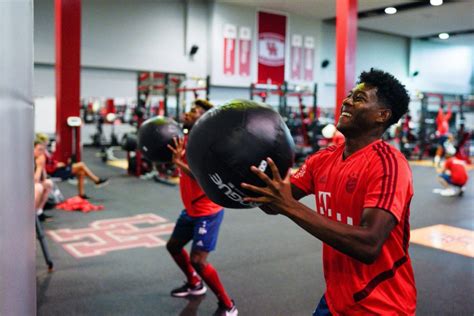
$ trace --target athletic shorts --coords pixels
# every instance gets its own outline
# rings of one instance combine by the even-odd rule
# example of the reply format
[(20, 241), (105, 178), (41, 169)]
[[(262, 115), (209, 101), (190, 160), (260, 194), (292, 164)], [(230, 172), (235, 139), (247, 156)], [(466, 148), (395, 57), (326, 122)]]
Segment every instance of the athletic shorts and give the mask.
[(323, 295), (316, 309), (313, 314), (313, 316), (330, 316), (333, 314), (331, 314), (329, 309), (324, 295)]
[(445, 135), (443, 136), (439, 136), (437, 140), (439, 145), (441, 145), (444, 149), (444, 144), (447, 140), (448, 138), (449, 137)]
[(218, 212), (209, 216), (197, 217), (189, 216), (185, 210), (182, 211), (177, 221), (171, 237), (176, 239), (189, 241), (193, 239), (192, 250), (199, 250), (209, 252), (213, 251), (216, 247), (220, 225), (223, 219), (224, 213), (223, 209)]
[(464, 185), (460, 185), (452, 182), (451, 176), (445, 173), (440, 174), (438, 175), (445, 180), (448, 184), (459, 187), (461, 187)]
[(70, 165), (66, 165), (68, 166), (57, 168), (51, 175), (51, 177), (56, 178), (60, 178), (64, 181), (74, 177), (74, 176), (72, 173), (72, 168)]

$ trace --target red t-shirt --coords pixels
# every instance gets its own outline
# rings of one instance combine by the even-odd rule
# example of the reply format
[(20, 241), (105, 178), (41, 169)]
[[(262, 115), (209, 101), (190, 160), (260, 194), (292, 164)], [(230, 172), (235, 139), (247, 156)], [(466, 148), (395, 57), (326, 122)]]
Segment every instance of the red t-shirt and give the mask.
[[(223, 209), (223, 207), (218, 205), (213, 202), (207, 197), (202, 189), (197, 182), (197, 181), (190, 177), (185, 173), (180, 171), (180, 189), (181, 197), (187, 213), (190, 216), (197, 217), (208, 216), (214, 214)], [(185, 143), (187, 143), (187, 137), (185, 137)], [(187, 163), (185, 156), (183, 160)]]
[(440, 107), (436, 119), (437, 128), (437, 132), (439, 136), (445, 136), (449, 131), (449, 121), (452, 115), (451, 108), (449, 108), (447, 113), (445, 115)]
[(326, 297), (331, 313), (335, 315), (414, 315), (416, 307), (416, 290), (412, 266), (408, 251), (410, 229), (409, 222), (409, 205), (413, 194), (412, 175), (407, 161), (399, 151), (381, 140), (377, 140), (343, 160), (344, 145), (329, 147), (311, 156), (292, 177), (291, 182), (308, 194), (314, 194), (316, 201), (316, 212), (333, 220), (350, 225), (359, 225), (364, 208), (378, 208), (390, 212), (396, 219), (398, 223), (392, 231), (383, 246), (379, 256), (374, 263), (367, 265), (323, 243), (323, 264), (326, 283)]
[(447, 159), (445, 163), (445, 168), (450, 171), (451, 175), (451, 180), (453, 184), (457, 185), (462, 186), (466, 184), (468, 179), (468, 175), (466, 169), (466, 165), (467, 165), (466, 161), (462, 160), (459, 159), (455, 157), (450, 157), (452, 158)]
[(48, 175), (49, 174), (53, 174), (57, 169), (58, 161), (53, 158), (52, 154), (47, 151), (45, 151), (46, 162), (45, 165), (45, 169)]

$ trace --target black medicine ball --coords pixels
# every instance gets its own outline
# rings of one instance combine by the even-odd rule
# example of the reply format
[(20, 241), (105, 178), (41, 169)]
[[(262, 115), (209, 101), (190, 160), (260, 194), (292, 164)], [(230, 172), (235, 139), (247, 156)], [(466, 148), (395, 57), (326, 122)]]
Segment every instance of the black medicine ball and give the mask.
[(140, 127), (138, 133), (138, 148), (146, 158), (154, 162), (170, 162), (172, 159), (172, 152), (167, 147), (168, 143), (174, 146), (173, 139), (175, 137), (183, 137), (183, 134), (178, 124), (173, 119), (161, 116), (155, 116), (145, 121)]
[(195, 178), (210, 199), (221, 206), (232, 208), (250, 208), (258, 205), (242, 201), (245, 196), (256, 196), (256, 194), (241, 187), (242, 182), (260, 186), (267, 186), (249, 168), (254, 165), (271, 177), (271, 170), (267, 165), (266, 158), (270, 157), (278, 167), (281, 176), (285, 177), (287, 171), (294, 163), (294, 142), (288, 129), (280, 115), (268, 106), (262, 103), (245, 100), (232, 100), (222, 106), (208, 111), (196, 122), (190, 133), (186, 150), (187, 160)]

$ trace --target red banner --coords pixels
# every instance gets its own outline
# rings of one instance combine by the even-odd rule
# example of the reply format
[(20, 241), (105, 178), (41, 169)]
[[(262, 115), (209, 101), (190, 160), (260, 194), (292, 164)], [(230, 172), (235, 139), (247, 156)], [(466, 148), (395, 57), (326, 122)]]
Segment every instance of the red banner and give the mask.
[(250, 76), (251, 41), (251, 29), (248, 27), (241, 27), (239, 31), (239, 75), (244, 76)]
[(305, 37), (304, 42), (304, 58), (305, 56), (304, 65), (304, 80), (309, 81), (313, 81), (314, 59), (314, 38), (312, 37)]
[(301, 79), (302, 57), (302, 36), (296, 34), (292, 36), (291, 45), (291, 79), (299, 80)]
[(224, 75), (234, 75), (235, 71), (235, 55), (236, 33), (236, 25), (226, 24), (224, 27)]
[(286, 16), (263, 12), (258, 12), (258, 83), (267, 83), (280, 84), (284, 82), (285, 68), (285, 56), (286, 34)]

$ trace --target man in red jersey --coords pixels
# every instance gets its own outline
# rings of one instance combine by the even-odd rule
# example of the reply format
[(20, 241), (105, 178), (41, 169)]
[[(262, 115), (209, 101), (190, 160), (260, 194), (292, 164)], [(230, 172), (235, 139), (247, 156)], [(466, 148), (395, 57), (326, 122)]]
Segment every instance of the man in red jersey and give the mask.
[[(223, 286), (215, 269), (207, 260), (209, 253), (215, 249), (220, 226), (225, 212), (222, 207), (212, 202), (205, 194), (196, 181), (187, 163), (185, 156), (186, 139), (175, 139), (175, 146), (168, 146), (173, 153), (173, 161), (180, 170), (180, 193), (185, 208), (178, 219), (171, 237), (167, 244), (167, 249), (177, 264), (187, 277), (186, 283), (181, 287), (174, 289), (170, 294), (175, 297), (185, 297), (191, 295), (203, 295), (207, 290), (202, 281), (208, 285), (218, 298), (218, 308), (215, 315), (237, 315), (238, 311), (233, 300), (231, 300)], [(195, 122), (208, 110), (212, 108), (212, 104), (205, 100), (197, 99), (190, 111), (184, 114), (184, 128), (191, 130)], [(191, 254), (189, 255), (184, 246), (193, 239)]]
[[(408, 252), (409, 238), (409, 206), (413, 194), (412, 173), (405, 158), (397, 149), (381, 140), (382, 135), (387, 128), (398, 121), (408, 108), (409, 98), (404, 86), (393, 76), (380, 70), (371, 70), (361, 74), (359, 83), (344, 100), (337, 128), (345, 137), (345, 143), (327, 148), (312, 155), (292, 177), (289, 173), (284, 179), (280, 178), (278, 170), (272, 160), (267, 159), (273, 175), (273, 179), (253, 166), (251, 170), (266, 183), (267, 187), (257, 187), (243, 183), (243, 187), (260, 194), (261, 196), (244, 198), (249, 202), (265, 203), (260, 207), (269, 214), (284, 214), (309, 233), (323, 242), (323, 262), (326, 290), (313, 315), (414, 315), (416, 307), (416, 290), (412, 266)], [(316, 211), (297, 201), (308, 194), (315, 194)]]

